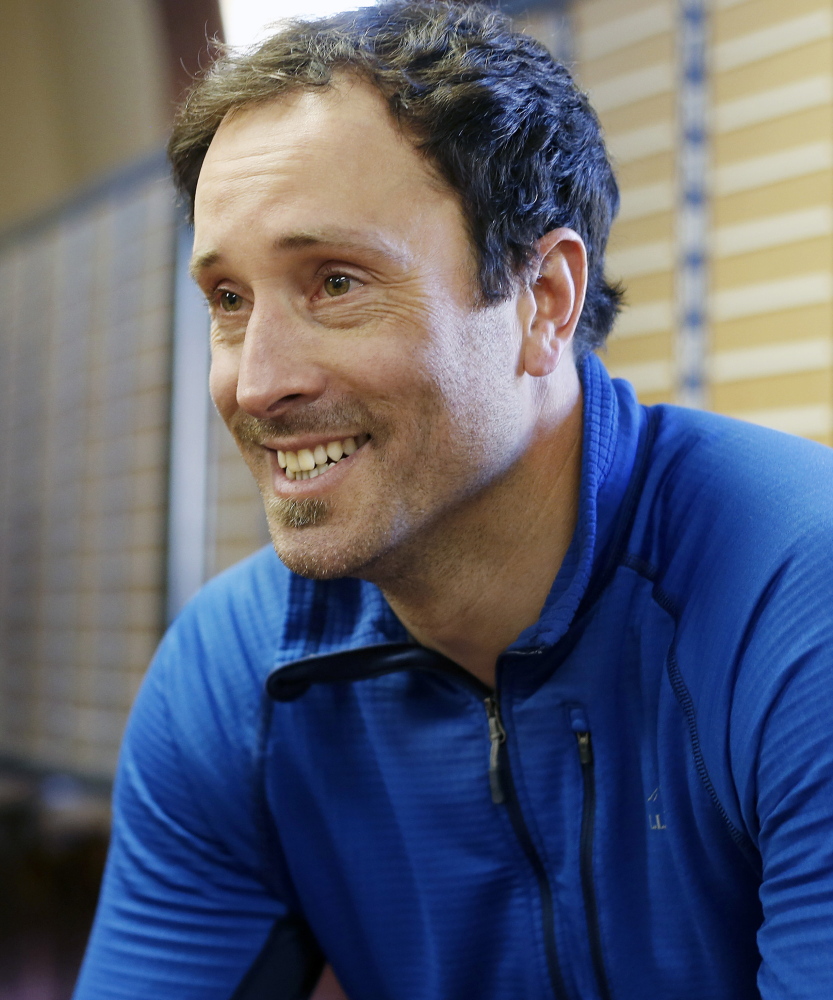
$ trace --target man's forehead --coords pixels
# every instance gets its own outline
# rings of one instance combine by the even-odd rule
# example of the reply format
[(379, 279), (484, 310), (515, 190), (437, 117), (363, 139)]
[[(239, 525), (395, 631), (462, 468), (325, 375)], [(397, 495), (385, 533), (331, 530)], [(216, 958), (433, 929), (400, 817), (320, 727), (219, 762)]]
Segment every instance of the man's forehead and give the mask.
[(207, 174), (233, 172), (243, 166), (254, 176), (261, 170), (265, 177), (279, 166), (282, 154), (294, 164), (304, 162), (311, 171), (329, 165), (340, 174), (359, 169), (362, 186), (377, 188), (381, 182), (400, 175), (418, 179), (438, 192), (449, 193), (451, 189), (434, 164), (418, 150), (413, 136), (398, 118), (393, 117), (387, 100), (377, 87), (356, 74), (343, 72), (335, 75), (330, 83), (319, 87), (297, 87), (266, 100), (242, 106), (229, 112), (219, 126), (205, 156), (197, 185), (197, 197)]
[(210, 147), (200, 175), (195, 202), (196, 242), (192, 269), (197, 275), (218, 264), (233, 242), (240, 251), (242, 234), (249, 245), (257, 232), (260, 249), (296, 251), (318, 246), (361, 252), (371, 267), (373, 257), (386, 264), (410, 265), (415, 235), (439, 224), (447, 229), (449, 221), (461, 225), (460, 200), (392, 120), (385, 98), (368, 83), (347, 80), (316, 91), (298, 91), (239, 111), (223, 123)]
[(251, 144), (251, 125), (256, 122), (266, 142), (269, 136), (269, 123), (273, 129), (273, 136), (281, 132), (290, 119), (293, 136), (301, 136), (306, 131), (313, 133), (325, 123), (332, 132), (341, 120), (348, 122), (352, 115), (361, 119), (366, 130), (370, 128), (404, 134), (391, 114), (387, 101), (375, 86), (353, 74), (339, 73), (329, 82), (319, 86), (303, 86), (293, 87), (267, 98), (240, 105), (229, 110), (220, 123), (208, 150), (207, 159), (218, 144), (228, 148), (240, 134), (247, 145)]

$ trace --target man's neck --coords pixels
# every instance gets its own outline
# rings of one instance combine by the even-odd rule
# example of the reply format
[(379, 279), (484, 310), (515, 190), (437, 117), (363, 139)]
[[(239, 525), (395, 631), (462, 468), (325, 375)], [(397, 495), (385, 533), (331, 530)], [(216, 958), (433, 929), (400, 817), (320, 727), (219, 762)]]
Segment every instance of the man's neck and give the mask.
[(582, 438), (581, 397), (577, 381), (573, 395), (567, 401), (558, 426), (535, 441), (505, 482), (466, 509), (463, 523), (442, 526), (428, 555), (411, 563), (408, 572), (388, 574), (377, 581), (398, 618), (418, 642), (449, 657), (490, 686), (494, 685), (497, 658), (523, 631), (537, 620), (569, 546), (577, 520)]

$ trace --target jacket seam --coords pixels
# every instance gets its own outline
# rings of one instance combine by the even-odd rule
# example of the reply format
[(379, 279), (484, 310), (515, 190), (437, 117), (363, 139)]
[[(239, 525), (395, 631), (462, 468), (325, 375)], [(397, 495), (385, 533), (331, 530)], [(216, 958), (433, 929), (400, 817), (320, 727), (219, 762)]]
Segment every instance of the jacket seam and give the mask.
[[(666, 660), (666, 670), (674, 695), (684, 714), (689, 734), (689, 740), (696, 771), (714, 807), (725, 825), (730, 836), (748, 863), (758, 872), (760, 865), (751, 839), (732, 822), (714, 787), (705, 762), (698, 730), (694, 702), (680, 670), (676, 655), (676, 638), (671, 644)], [(679, 607), (672, 597), (657, 583), (658, 569), (637, 555), (624, 556), (623, 564), (652, 584), (652, 597), (656, 604), (678, 624), (681, 616)]]

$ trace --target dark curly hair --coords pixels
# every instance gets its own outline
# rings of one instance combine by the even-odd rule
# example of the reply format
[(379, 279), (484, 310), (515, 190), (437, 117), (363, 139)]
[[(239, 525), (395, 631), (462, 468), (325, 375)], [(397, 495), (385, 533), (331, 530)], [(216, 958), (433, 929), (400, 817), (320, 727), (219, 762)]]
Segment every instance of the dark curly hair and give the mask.
[(194, 195), (203, 159), (217, 128), (228, 113), (298, 88), (327, 86), (338, 71), (359, 73), (384, 95), (392, 113), (420, 151), (459, 196), (479, 262), (479, 289), (485, 304), (504, 300), (535, 259), (535, 241), (553, 228), (570, 227), (582, 237), (588, 250), (589, 274), (587, 297), (574, 342), (577, 361), (605, 342), (620, 306), (622, 290), (604, 280), (604, 251), (620, 197), (595, 113), (566, 70), (537, 40), (513, 30), (505, 16), (490, 7), (451, 0), (383, 0), (378, 5), (315, 20), (295, 20), (252, 51), (223, 50), (207, 72), (194, 86), (179, 111), (168, 148), (175, 179), (192, 212)]

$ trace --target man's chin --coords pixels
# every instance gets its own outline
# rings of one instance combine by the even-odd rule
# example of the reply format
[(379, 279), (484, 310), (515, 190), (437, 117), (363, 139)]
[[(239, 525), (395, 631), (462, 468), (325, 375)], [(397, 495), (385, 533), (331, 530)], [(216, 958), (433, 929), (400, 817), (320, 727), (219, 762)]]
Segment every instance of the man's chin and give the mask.
[[(284, 510), (280, 517), (275, 517), (271, 503), (267, 510), (268, 525), (273, 546), (278, 556), (287, 568), (298, 575), (317, 580), (328, 580), (351, 576), (362, 576), (372, 556), (367, 544), (343, 541), (340, 545), (326, 525), (328, 511), (309, 507), (288, 511)], [(301, 504), (322, 504), (322, 501), (302, 501)]]
[(329, 516), (329, 505), (322, 499), (285, 499), (272, 496), (264, 499), (267, 519), (273, 537), (279, 528), (300, 529), (323, 524)]

